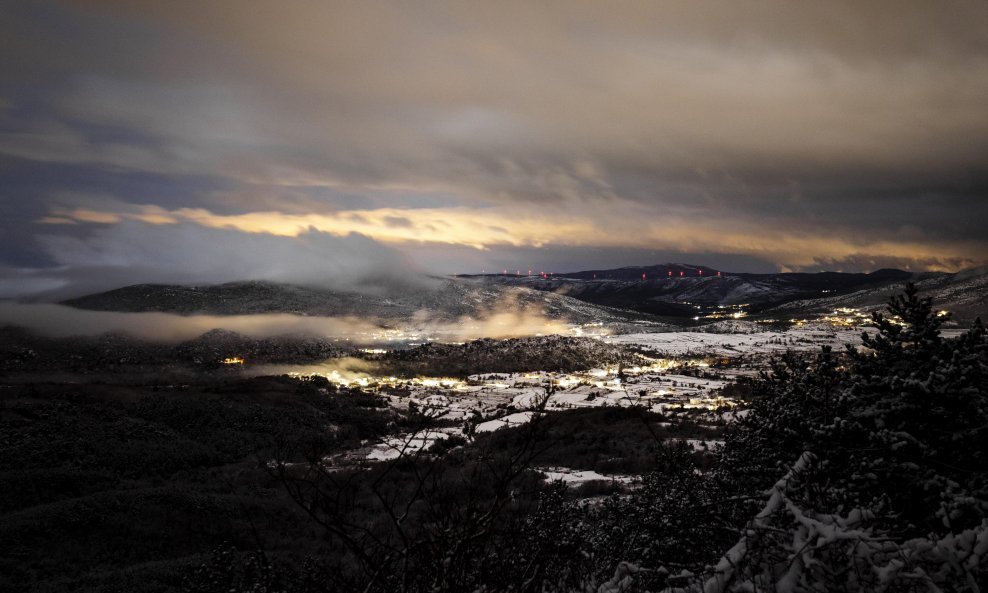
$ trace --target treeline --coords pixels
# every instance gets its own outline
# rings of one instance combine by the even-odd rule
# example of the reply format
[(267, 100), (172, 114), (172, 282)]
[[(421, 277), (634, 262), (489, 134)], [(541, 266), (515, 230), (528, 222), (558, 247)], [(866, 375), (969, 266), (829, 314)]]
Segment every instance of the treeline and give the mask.
[(504, 339), (480, 339), (461, 344), (430, 343), (410, 349), (389, 351), (385, 354), (360, 354), (363, 358), (378, 361), (389, 371), (401, 376), (466, 376), (471, 374), (524, 372), (536, 370), (571, 372), (617, 363), (638, 364), (644, 359), (626, 347), (607, 344), (597, 339), (551, 335), (547, 336)]
[(282, 336), (255, 338), (224, 330), (212, 330), (196, 338), (176, 344), (153, 342), (122, 333), (110, 333), (97, 336), (84, 336), (53, 338), (38, 335), (26, 329), (8, 326), (0, 328), (0, 376), (13, 375), (60, 373), (83, 374), (106, 373), (121, 374), (126, 372), (164, 375), (166, 365), (181, 365), (189, 368), (216, 369), (225, 358), (243, 358), (249, 363), (308, 363), (352, 354), (356, 348), (334, 340), (311, 336)]

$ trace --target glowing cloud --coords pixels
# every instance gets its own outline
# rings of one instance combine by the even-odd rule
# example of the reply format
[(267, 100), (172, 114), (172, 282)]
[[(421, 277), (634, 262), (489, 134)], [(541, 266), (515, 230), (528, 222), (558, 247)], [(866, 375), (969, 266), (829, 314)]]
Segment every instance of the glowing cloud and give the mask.
[(677, 215), (651, 217), (639, 206), (626, 203), (622, 209), (609, 211), (596, 208), (589, 213), (573, 213), (542, 208), (428, 208), (352, 210), (328, 214), (289, 214), (271, 211), (220, 215), (201, 208), (168, 210), (149, 205), (130, 212), (101, 212), (85, 209), (57, 209), (37, 222), (55, 224), (68, 222), (110, 224), (126, 221), (137, 221), (154, 225), (192, 224), (207, 228), (294, 238), (314, 230), (341, 237), (358, 234), (386, 244), (429, 243), (467, 246), (478, 250), (507, 245), (537, 248), (546, 245), (619, 247), (687, 252), (702, 251), (759, 256), (795, 269), (821, 262), (858, 261), (867, 256), (875, 260), (894, 258), (900, 262), (921, 261), (926, 269), (953, 271), (985, 261), (980, 241), (940, 241), (874, 238), (851, 231), (836, 232), (831, 229), (767, 228), (752, 222), (709, 216), (696, 220)]

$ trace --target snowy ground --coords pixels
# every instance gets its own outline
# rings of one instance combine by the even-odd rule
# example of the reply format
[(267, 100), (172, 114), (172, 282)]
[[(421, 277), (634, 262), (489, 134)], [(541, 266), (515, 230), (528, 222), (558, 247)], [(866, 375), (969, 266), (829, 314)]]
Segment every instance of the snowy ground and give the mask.
[(753, 333), (724, 333), (678, 332), (627, 334), (605, 337), (607, 343), (632, 345), (670, 356), (684, 356), (723, 355), (727, 356), (780, 354), (788, 350), (818, 350), (821, 345), (831, 345), (836, 347), (861, 344), (861, 331), (857, 329), (842, 329), (822, 325), (818, 327), (804, 327), (781, 332), (764, 331)]
[(579, 485), (584, 483), (596, 481), (613, 482), (619, 482), (625, 484), (631, 484), (636, 480), (636, 476), (620, 475), (606, 475), (590, 470), (575, 470), (567, 468), (555, 467), (548, 467), (544, 468), (534, 468), (545, 476), (547, 481), (562, 481), (569, 485)]
[[(409, 380), (367, 376), (343, 380), (336, 376), (329, 379), (379, 392), (395, 408), (407, 409), (412, 405), (425, 414), (452, 424), (445, 428), (395, 436), (366, 448), (355, 458), (386, 460), (429, 448), (432, 444), (453, 434), (464, 434), (463, 426), (472, 421), (478, 434), (526, 424), (535, 414), (530, 410), (546, 397), (545, 411), (607, 406), (643, 406), (673, 419), (680, 416), (711, 425), (733, 421), (747, 412), (737, 402), (720, 394), (720, 390), (738, 377), (754, 375), (766, 368), (769, 360), (787, 350), (817, 351), (824, 344), (836, 348), (860, 344), (860, 330), (836, 328), (823, 325), (785, 331), (725, 334), (690, 332), (644, 333), (599, 337), (609, 343), (632, 345), (652, 354), (648, 363), (638, 367), (603, 367), (570, 373), (536, 371), (525, 373), (482, 373), (466, 378), (421, 377)], [(570, 482), (613, 478), (555, 468), (548, 471), (566, 475), (562, 480)], [(719, 442), (685, 438), (688, 445), (699, 451), (712, 451)]]
[(413, 455), (424, 449), (427, 449), (437, 441), (445, 439), (452, 435), (462, 433), (459, 429), (448, 428), (444, 429), (431, 429), (414, 433), (392, 437), (373, 446), (366, 454), (365, 459), (373, 461), (391, 460), (403, 456)]

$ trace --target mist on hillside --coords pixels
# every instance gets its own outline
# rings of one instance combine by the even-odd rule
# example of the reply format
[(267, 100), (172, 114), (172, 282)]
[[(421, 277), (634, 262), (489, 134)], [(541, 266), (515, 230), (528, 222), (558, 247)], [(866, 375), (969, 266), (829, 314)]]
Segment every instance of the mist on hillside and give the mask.
[(213, 329), (222, 329), (257, 338), (296, 334), (346, 339), (359, 343), (385, 342), (402, 340), (411, 335), (440, 338), (447, 341), (465, 341), (483, 337), (503, 338), (567, 333), (569, 328), (565, 322), (548, 318), (540, 312), (507, 306), (485, 311), (475, 317), (461, 317), (453, 321), (435, 321), (424, 311), (403, 324), (372, 318), (308, 316), (279, 313), (247, 315), (181, 315), (166, 313), (126, 313), (82, 310), (56, 304), (28, 304), (0, 301), (0, 326), (19, 326), (49, 337), (63, 337), (122, 332), (142, 339), (159, 342), (176, 342), (191, 339)]

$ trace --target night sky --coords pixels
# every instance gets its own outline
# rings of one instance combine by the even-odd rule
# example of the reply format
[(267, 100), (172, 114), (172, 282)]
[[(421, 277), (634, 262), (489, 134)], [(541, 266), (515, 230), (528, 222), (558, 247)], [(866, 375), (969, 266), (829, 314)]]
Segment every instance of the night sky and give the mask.
[(4, 2), (0, 28), (0, 297), (77, 293), (141, 282), (215, 282), (262, 279), (350, 286), (372, 278), (516, 269), (564, 271), (681, 261), (734, 271), (910, 269), (955, 271), (988, 263), (988, 10), (986, 2), (460, 2), (152, 2)]

